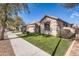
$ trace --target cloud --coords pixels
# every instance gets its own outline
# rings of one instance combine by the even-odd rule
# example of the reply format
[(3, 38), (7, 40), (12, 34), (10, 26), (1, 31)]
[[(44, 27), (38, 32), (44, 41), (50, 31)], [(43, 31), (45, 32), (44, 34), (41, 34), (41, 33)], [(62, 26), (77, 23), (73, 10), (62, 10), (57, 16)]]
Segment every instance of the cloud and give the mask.
[(73, 13), (70, 17), (71, 18), (79, 17), (79, 13), (77, 12)]

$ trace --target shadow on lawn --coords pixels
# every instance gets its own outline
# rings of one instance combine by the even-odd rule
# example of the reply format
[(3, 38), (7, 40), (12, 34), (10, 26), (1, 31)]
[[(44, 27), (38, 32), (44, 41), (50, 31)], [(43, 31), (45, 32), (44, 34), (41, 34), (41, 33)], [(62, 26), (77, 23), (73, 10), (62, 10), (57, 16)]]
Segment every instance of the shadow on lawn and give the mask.
[(27, 34), (26, 37), (35, 36), (40, 36), (47, 37), (51, 37), (52, 35), (43, 34), (37, 33), (30, 33), (32, 34)]
[(23, 37), (27, 37), (36, 36), (40, 36), (38, 35), (46, 37), (51, 37), (51, 35), (42, 34), (38, 33), (29, 33), (31, 34), (26, 34), (20, 35), (22, 34), (17, 35), (17, 37), (11, 38), (8, 39), (14, 39)]
[(17, 37), (11, 38), (8, 39), (14, 39), (24, 37), (34, 36), (38, 36), (40, 34), (27, 34), (29, 35), (26, 34), (22, 35), (17, 35)]

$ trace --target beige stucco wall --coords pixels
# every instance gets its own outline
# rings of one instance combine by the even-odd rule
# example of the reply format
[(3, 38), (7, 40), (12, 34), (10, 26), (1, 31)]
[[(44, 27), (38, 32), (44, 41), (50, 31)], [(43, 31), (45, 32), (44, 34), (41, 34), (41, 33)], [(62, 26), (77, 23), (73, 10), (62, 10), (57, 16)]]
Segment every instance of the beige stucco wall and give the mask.
[(73, 33), (75, 33), (75, 29), (70, 27), (63, 27), (63, 29), (68, 29)]
[(27, 31), (31, 33), (34, 33), (35, 31), (35, 25), (28, 25), (27, 27)]
[[(41, 23), (41, 33), (43, 34), (47, 34), (56, 36), (57, 34), (57, 21), (53, 19), (49, 18), (45, 18)], [(44, 23), (46, 22), (50, 22), (50, 31), (44, 30)]]
[(57, 21), (59, 27), (63, 28), (65, 26), (62, 24), (65, 24), (61, 21)]

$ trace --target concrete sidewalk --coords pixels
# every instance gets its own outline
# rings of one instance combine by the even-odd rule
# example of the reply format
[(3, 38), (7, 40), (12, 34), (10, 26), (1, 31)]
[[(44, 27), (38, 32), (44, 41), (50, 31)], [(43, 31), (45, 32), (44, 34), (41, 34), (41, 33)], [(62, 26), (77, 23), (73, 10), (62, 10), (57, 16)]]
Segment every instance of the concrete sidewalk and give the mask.
[(73, 45), (71, 50), (69, 56), (79, 56), (79, 41), (75, 41), (74, 45)]
[(11, 32), (7, 32), (8, 38), (9, 38), (13, 49), (16, 56), (51, 56), (51, 55), (47, 53), (35, 46), (21, 38), (20, 38), (17, 36), (15, 36), (17, 35)]

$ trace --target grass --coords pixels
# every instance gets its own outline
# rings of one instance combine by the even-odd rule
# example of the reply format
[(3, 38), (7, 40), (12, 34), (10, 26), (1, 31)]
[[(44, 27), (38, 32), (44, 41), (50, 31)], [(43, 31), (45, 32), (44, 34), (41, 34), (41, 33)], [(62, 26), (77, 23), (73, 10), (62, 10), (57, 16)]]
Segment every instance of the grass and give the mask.
[[(59, 40), (59, 38), (57, 37), (52, 36), (48, 36), (37, 34), (29, 35), (23, 34), (19, 34), (17, 35), (29, 42), (43, 50), (50, 54), (52, 54)], [(71, 41), (67, 39), (62, 39), (62, 40), (55, 54), (57, 56), (61, 56), (65, 55), (66, 52), (71, 43)]]

